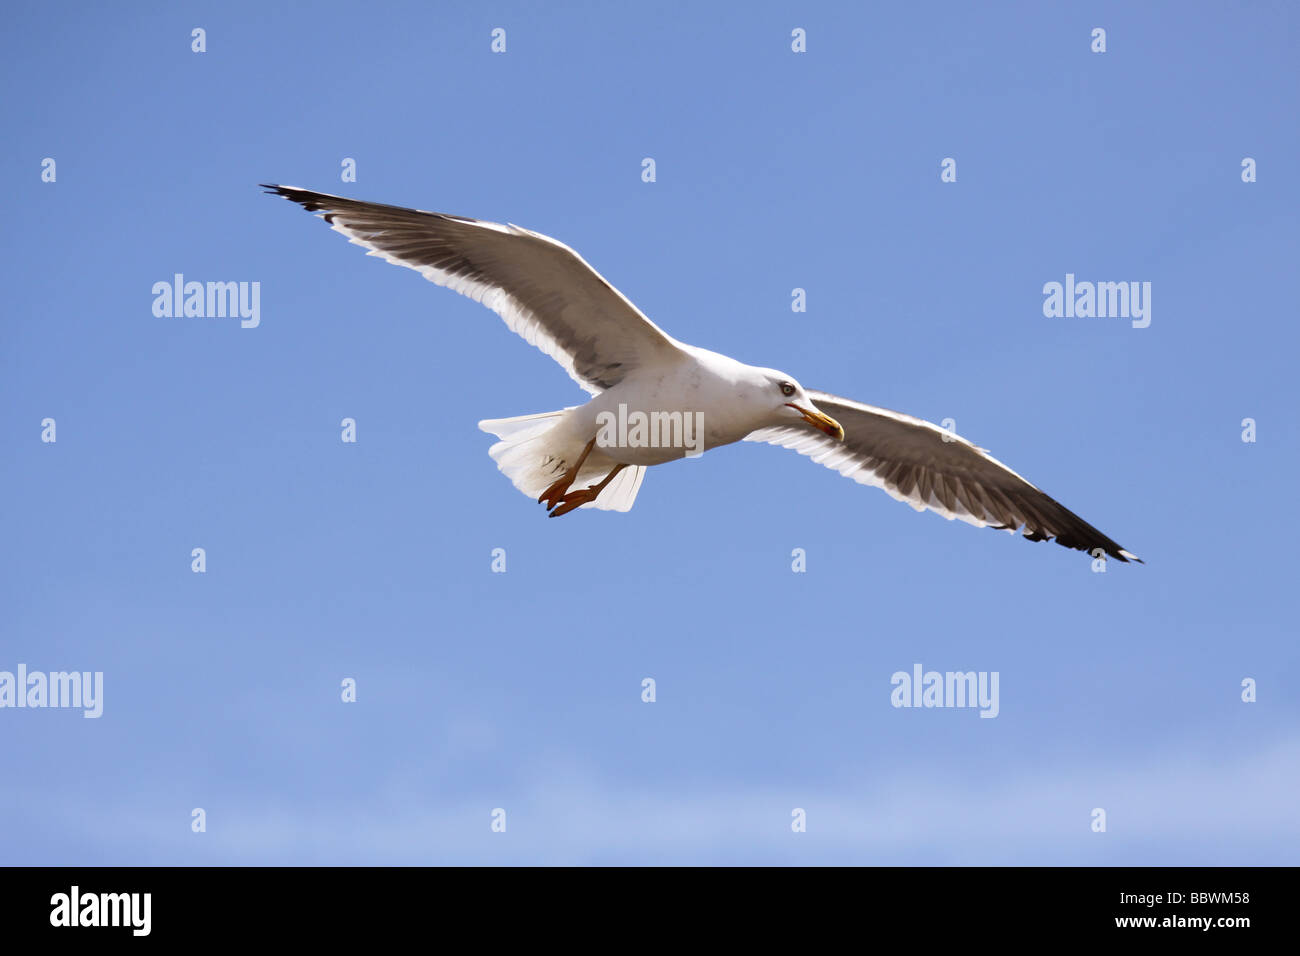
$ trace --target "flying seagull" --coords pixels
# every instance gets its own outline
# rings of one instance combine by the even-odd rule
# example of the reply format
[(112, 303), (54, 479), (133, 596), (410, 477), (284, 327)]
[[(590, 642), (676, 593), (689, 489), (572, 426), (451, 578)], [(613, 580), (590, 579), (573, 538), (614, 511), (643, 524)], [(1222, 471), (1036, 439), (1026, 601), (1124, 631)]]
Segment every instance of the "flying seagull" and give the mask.
[(552, 412), (479, 422), (479, 427), (500, 439), (488, 452), (517, 489), (545, 504), (552, 518), (583, 507), (627, 512), (637, 496), (646, 468), (741, 440), (784, 446), (912, 506), (980, 527), (1017, 531), (1033, 542), (1055, 538), (1059, 545), (1125, 561), (1139, 559), (980, 448), (939, 426), (901, 413), (802, 387), (791, 375), (680, 342), (659, 328), (566, 244), (521, 227), (344, 198), (290, 186), (263, 184), (270, 191), (317, 213), (338, 232), (373, 255), (421, 273), (426, 279), (480, 302), (500, 315), (511, 329), (559, 363), (592, 397), (586, 404)]

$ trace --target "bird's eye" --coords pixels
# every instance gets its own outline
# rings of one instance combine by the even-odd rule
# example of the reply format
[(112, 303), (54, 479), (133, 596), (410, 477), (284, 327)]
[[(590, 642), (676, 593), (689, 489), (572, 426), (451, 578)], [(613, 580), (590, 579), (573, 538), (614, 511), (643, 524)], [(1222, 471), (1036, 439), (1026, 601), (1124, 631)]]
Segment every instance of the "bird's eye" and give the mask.
[(779, 387), (783, 395), (787, 397), (795, 395), (796, 390), (795, 386), (789, 382), (782, 382)]

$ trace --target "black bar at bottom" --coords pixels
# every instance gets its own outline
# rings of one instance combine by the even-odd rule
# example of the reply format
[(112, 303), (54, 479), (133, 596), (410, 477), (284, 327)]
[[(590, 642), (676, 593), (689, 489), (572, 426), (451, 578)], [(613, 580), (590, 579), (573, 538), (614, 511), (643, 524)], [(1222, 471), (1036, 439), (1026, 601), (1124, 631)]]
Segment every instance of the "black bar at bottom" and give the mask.
[(328, 944), (355, 938), (373, 942), (421, 931), (427, 935), (472, 928), (486, 942), (516, 931), (539, 943), (561, 931), (568, 940), (599, 932), (610, 946), (668, 945), (678, 925), (718, 931), (737, 941), (753, 935), (847, 930), (864, 943), (885, 931), (904, 931), (918, 942), (959, 937), (975, 941), (1096, 937), (1142, 941), (1208, 939), (1229, 944), (1259, 932), (1286, 933), (1296, 871), (1288, 868), (622, 868), (600, 869), (560, 868), (0, 868), (0, 921), (7, 941), (33, 937), (93, 944), (113, 938), (203, 942), (319, 939)]

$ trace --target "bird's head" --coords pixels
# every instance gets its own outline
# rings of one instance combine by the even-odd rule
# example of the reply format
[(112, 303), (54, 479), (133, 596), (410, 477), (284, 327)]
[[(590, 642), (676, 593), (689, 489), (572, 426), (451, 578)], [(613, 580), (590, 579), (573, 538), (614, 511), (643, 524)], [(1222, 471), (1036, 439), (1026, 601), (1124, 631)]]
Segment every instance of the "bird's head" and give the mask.
[(791, 376), (776, 370), (764, 370), (766, 393), (772, 403), (772, 425), (789, 425), (796, 421), (801, 421), (811, 425), (837, 440), (844, 440), (844, 430), (840, 423), (819, 410), (800, 384)]

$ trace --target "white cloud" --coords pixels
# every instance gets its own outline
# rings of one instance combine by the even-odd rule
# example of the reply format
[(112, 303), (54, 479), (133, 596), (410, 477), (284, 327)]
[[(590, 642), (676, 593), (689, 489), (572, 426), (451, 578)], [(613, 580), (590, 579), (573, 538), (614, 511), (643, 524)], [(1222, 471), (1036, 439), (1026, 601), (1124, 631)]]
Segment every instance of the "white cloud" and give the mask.
[[(81, 863), (87, 845), (113, 862), (220, 863), (486, 863), (856, 863), (923, 864), (1096, 863), (1145, 864), (1295, 863), (1300, 856), (1300, 820), (1293, 797), (1300, 788), (1299, 739), (1290, 739), (1251, 754), (1165, 759), (1114, 767), (1058, 764), (1010, 778), (944, 778), (940, 768), (891, 766), (856, 786), (798, 792), (757, 787), (664, 786), (649, 767), (645, 785), (611, 784), (580, 762), (550, 759), (533, 767), (524, 787), (448, 803), (422, 788), (379, 787), (364, 799), (301, 805), (214, 799), (208, 803), (209, 833), (187, 832), (188, 805), (166, 819), (136, 807), (89, 807), (31, 792), (21, 803), (48, 808), (34, 825), (75, 832), (61, 858), (19, 860), (34, 863)], [(789, 812), (798, 805), (808, 812), (808, 833), (791, 833)], [(1108, 811), (1108, 833), (1090, 832), (1090, 811), (1099, 805)], [(507, 809), (508, 833), (490, 832), (491, 809)]]

